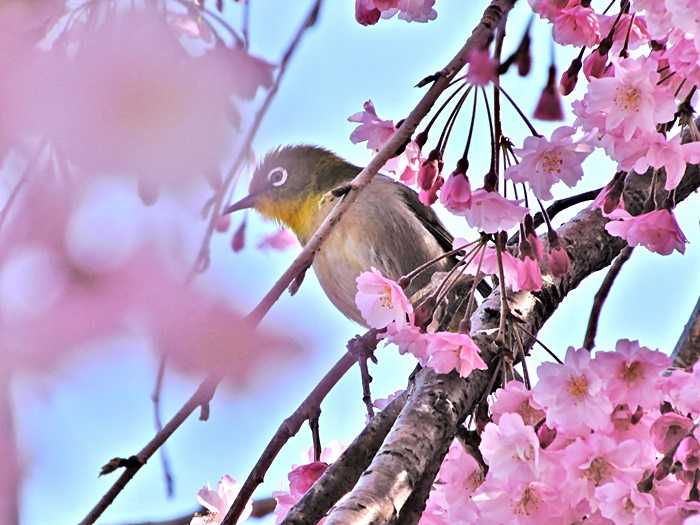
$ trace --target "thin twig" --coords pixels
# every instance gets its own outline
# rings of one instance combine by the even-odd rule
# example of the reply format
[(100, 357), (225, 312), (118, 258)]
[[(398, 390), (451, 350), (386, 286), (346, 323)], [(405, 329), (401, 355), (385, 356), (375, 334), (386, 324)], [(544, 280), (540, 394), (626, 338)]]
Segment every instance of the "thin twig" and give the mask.
[[(161, 414), (161, 407), (160, 400), (165, 372), (166, 368), (167, 354), (163, 353), (160, 357), (156, 377), (156, 381), (151, 395), (151, 399), (153, 404), (154, 422), (155, 428), (157, 433), (161, 432), (163, 428)], [(172, 497), (174, 493), (174, 480), (170, 466), (169, 460), (165, 446), (161, 446), (159, 453), (167, 496)]]
[(594, 298), (593, 306), (590, 315), (583, 343), (583, 347), (589, 351), (593, 349), (600, 315), (604, 303), (616, 278), (620, 272), (624, 264), (630, 257), (633, 251), (633, 246), (626, 246), (619, 254), (611, 266)]
[(290, 416), (284, 420), (269, 442), (242, 486), (221, 525), (228, 525), (237, 523), (238, 519), (257, 486), (263, 482), (265, 474), (286, 442), (297, 433), (303, 424), (309, 417), (313, 417), (319, 412), (321, 403), (330, 391), (345, 374), (356, 363), (356, 356), (349, 351), (343, 355)]
[(162, 429), (162, 431), (157, 433), (134, 458), (135, 458), (114, 483), (107, 492), (89, 512), (79, 525), (89, 525), (94, 523), (146, 462), (167, 440), (184, 421), (199, 407), (210, 401), (219, 382), (220, 377), (210, 376), (201, 383), (195, 392)]
[(237, 156), (220, 188), (210, 209), (210, 219), (197, 255), (186, 280), (190, 282), (196, 274), (204, 270), (208, 266), (210, 242), (220, 213), (227, 190), (235, 178), (252, 148), (252, 144), (266, 114), (272, 102), (278, 91), (291, 59), (307, 30), (311, 27), (317, 18), (322, 0), (316, 0), (301, 25), (300, 25), (283, 55), (279, 65), (278, 73), (262, 104), (255, 114), (245, 140)]

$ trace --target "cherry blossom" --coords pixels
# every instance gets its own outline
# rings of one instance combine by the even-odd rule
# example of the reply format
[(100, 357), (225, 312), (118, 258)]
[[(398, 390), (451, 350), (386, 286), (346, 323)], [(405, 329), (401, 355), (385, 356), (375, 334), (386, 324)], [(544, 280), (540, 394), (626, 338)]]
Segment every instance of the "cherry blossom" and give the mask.
[(582, 163), (593, 149), (587, 144), (581, 141), (574, 141), (572, 137), (576, 131), (574, 127), (562, 126), (554, 131), (550, 140), (540, 137), (532, 136), (526, 138), (522, 149), (514, 149), (514, 153), (520, 157), (520, 163), (509, 167), (506, 171), (506, 177), (516, 182), (528, 182), (534, 193), (538, 198), (545, 200), (552, 199), (551, 188), (556, 182), (563, 181), (567, 186), (574, 187), (583, 175)]
[(518, 267), (517, 286), (517, 290), (525, 290), (532, 291), (541, 290), (543, 282), (540, 268), (537, 260), (529, 255), (525, 255), (520, 261)]
[(622, 214), (622, 219), (608, 222), (605, 227), (610, 234), (623, 238), (632, 246), (642, 245), (651, 251), (664, 255), (669, 255), (675, 250), (684, 253), (687, 240), (679, 226), (671, 210), (661, 209), (636, 216), (632, 216), (626, 213)]
[[(499, 275), (497, 252), (495, 247), (485, 246), (482, 253), (473, 258), (466, 266), (465, 273), (476, 276), (478, 268), (481, 275)], [(502, 251), (501, 256), (505, 282), (507, 286), (515, 291), (518, 291), (518, 277), (520, 269), (520, 261), (508, 251)], [(466, 240), (458, 238), (453, 242), (453, 248), (457, 248), (466, 244)], [(478, 267), (481, 260), (481, 268)]]
[(598, 43), (601, 37), (600, 26), (597, 18), (593, 10), (589, 7), (585, 7), (579, 5), (560, 10), (554, 19), (554, 30), (553, 34), (555, 41), (563, 45), (570, 45), (591, 47)]
[(513, 227), (521, 221), (528, 211), (527, 208), (521, 206), (517, 203), (509, 200), (501, 196), (498, 192), (490, 191), (481, 188), (472, 192), (472, 203), (470, 208), (464, 211), (464, 215), (469, 225), (486, 233), (495, 233), (501, 230), (508, 230)]
[(314, 461), (294, 468), (288, 473), (289, 487), (289, 492), (277, 491), (272, 494), (277, 503), (274, 511), (276, 519), (274, 524), (278, 525), (282, 522), (290, 510), (301, 498), (323, 473), (328, 468), (329, 464), (322, 461)]
[[(241, 487), (239, 483), (226, 473), (218, 482), (215, 490), (213, 490), (207, 484), (199, 490), (197, 494), (197, 500), (208, 512), (203, 515), (195, 515), (190, 522), (190, 525), (217, 525), (221, 523), (232, 504)], [(238, 521), (239, 522), (246, 520), (250, 515), (252, 511), (252, 503), (250, 500), (246, 505)]]
[(612, 133), (619, 128), (622, 140), (629, 141), (637, 130), (645, 134), (655, 132), (656, 124), (666, 122), (672, 119), (676, 110), (676, 106), (672, 92), (657, 84), (659, 77), (656, 60), (641, 57), (636, 59), (621, 59), (616, 62), (614, 76), (601, 78), (592, 78), (587, 96), (589, 100), (589, 111), (600, 114), (604, 120), (606, 133)]
[(601, 514), (615, 523), (622, 525), (632, 524), (637, 525), (657, 523), (655, 511), (655, 502), (652, 495), (639, 492), (634, 483), (615, 481), (596, 488), (595, 493), (596, 499), (599, 503)]
[(696, 142), (681, 144), (681, 137), (678, 135), (668, 140), (661, 133), (655, 133), (646, 141), (647, 149), (646, 154), (635, 163), (634, 167), (637, 172), (644, 173), (649, 166), (658, 169), (664, 168), (666, 174), (665, 189), (669, 191), (677, 187), (685, 173), (685, 168), (688, 163), (696, 164), (700, 163), (700, 143)]
[(412, 355), (418, 360), (421, 365), (426, 366), (429, 355), (428, 347), (430, 340), (427, 334), (423, 333), (416, 327), (412, 325), (408, 325), (397, 330), (395, 329), (388, 330), (387, 335), (387, 341), (398, 346), (400, 354), (408, 353)]
[(389, 160), (383, 168), (394, 173), (403, 182), (408, 185), (416, 184), (417, 175), (424, 160), (421, 154), (421, 147), (414, 141), (410, 141), (406, 146), (404, 150), (400, 155)]
[(493, 421), (498, 424), (502, 415), (506, 413), (515, 413), (519, 415), (525, 424), (533, 426), (541, 421), (545, 415), (544, 411), (538, 407), (532, 398), (532, 391), (526, 389), (525, 385), (518, 381), (510, 381), (503, 388), (499, 388), (496, 392), (496, 400), (491, 406)]
[(507, 480), (511, 483), (516, 482), (527, 482), (536, 478), (538, 473), (540, 448), (539, 441), (532, 427), (524, 424), (519, 414), (511, 413), (505, 413), (500, 418), (498, 424), (492, 423), (487, 424), (482, 435), (480, 449), (490, 469), (491, 479), (498, 479)]
[(563, 365), (552, 363), (543, 363), (538, 369), (539, 382), (533, 389), (533, 399), (547, 411), (546, 421), (549, 426), (565, 432), (576, 433), (585, 432), (588, 428), (599, 429), (606, 427), (613, 407), (606, 397), (601, 395), (604, 386), (601, 377), (590, 367), (591, 357), (588, 351), (584, 349), (576, 350), (570, 347), (567, 351)]
[(475, 369), (486, 369), (487, 365), (480, 356), (480, 350), (468, 334), (445, 332), (437, 332), (427, 335), (429, 342), (427, 352), (428, 356), (427, 365), (438, 373), (448, 373), (455, 369), (461, 377), (466, 377)]
[(471, 206), (471, 188), (469, 180), (466, 174), (455, 170), (447, 179), (443, 185), (440, 192), (440, 201), (451, 213), (459, 214)]
[(375, 108), (371, 100), (367, 100), (363, 105), (363, 111), (354, 114), (349, 117), (347, 121), (361, 123), (350, 135), (350, 139), (354, 144), (367, 141), (367, 146), (370, 150), (378, 151), (389, 138), (393, 135), (395, 128), (393, 121), (380, 119), (377, 115)]
[(691, 420), (676, 413), (671, 412), (662, 415), (655, 421), (651, 428), (651, 435), (654, 445), (658, 451), (664, 454), (670, 451), (679, 444), (682, 439), (688, 435), (692, 428), (693, 424)]
[(396, 282), (386, 278), (376, 269), (372, 267), (371, 271), (363, 272), (357, 279), (357, 285), (358, 289), (355, 300), (357, 306), (366, 322), (373, 328), (384, 328), (391, 324), (401, 328), (413, 323), (413, 307), (401, 288)]
[(626, 404), (633, 407), (638, 405), (644, 408), (652, 408), (658, 406), (661, 400), (661, 392), (653, 387), (656, 378), (660, 372), (670, 366), (670, 360), (665, 354), (640, 346), (638, 342), (622, 339), (617, 342), (615, 352), (598, 352), (593, 364), (601, 377), (606, 379), (606, 394), (614, 404)]

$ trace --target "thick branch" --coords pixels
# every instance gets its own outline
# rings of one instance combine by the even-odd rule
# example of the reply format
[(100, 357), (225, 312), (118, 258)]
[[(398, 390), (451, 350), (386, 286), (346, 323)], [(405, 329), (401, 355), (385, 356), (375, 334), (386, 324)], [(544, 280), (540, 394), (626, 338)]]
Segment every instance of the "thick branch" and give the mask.
[(692, 366), (700, 357), (700, 299), (699, 299), (673, 351), (672, 356), (675, 366), (686, 368)]
[(317, 523), (341, 497), (350, 491), (359, 478), (363, 471), (369, 465), (402, 409), (408, 396), (406, 392), (393, 400), (379, 414), (375, 415), (363, 430), (332, 465), (325, 472), (288, 513), (281, 525), (300, 525)]

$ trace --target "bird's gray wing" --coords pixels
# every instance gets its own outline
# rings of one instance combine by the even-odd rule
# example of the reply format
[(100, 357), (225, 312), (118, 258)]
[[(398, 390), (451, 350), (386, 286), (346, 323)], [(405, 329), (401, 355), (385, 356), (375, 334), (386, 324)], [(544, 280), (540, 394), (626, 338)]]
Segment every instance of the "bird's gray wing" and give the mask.
[(407, 186), (399, 182), (394, 182), (398, 189), (399, 194), (405, 203), (446, 252), (452, 250), (452, 243), (454, 238), (444, 226), (433, 209), (421, 203), (416, 192)]

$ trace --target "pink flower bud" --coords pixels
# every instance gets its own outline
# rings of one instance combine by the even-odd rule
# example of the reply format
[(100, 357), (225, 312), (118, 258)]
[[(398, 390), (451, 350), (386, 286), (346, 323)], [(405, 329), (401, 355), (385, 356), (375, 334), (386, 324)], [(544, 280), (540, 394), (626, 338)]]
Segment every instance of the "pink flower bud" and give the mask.
[(328, 463), (318, 461), (297, 467), (287, 474), (290, 485), (290, 490), (293, 494), (304, 495), (308, 490), (320, 477), (324, 473), (328, 466)]
[(215, 230), (221, 233), (225, 232), (229, 229), (231, 221), (230, 215), (219, 215), (216, 219), (214, 226)]
[(157, 200), (159, 196), (159, 188), (157, 184), (154, 180), (150, 179), (143, 178), (139, 178), (137, 188), (138, 194), (140, 198), (144, 205), (149, 206), (153, 205)]
[(439, 153), (435, 150), (430, 152), (428, 157), (422, 164), (419, 170), (417, 177), (418, 186), (423, 190), (428, 191), (431, 189), (434, 184), (436, 178), (439, 174)]
[(568, 254), (564, 248), (560, 247), (553, 249), (550, 246), (550, 250), (548, 254), (548, 263), (550, 271), (554, 277), (562, 277), (568, 273), (570, 266), (570, 260)]
[(236, 230), (232, 238), (231, 243), (231, 247), (235, 254), (239, 252), (244, 248), (245, 242), (245, 232), (247, 221), (248, 220), (244, 219)]
[(548, 80), (541, 94), (534, 112), (534, 117), (541, 120), (548, 121), (561, 121), (564, 117), (560, 95), (556, 88), (556, 68), (552, 65), (549, 69), (549, 73)]
[(606, 74), (608, 59), (608, 53), (602, 54), (598, 50), (594, 50), (583, 62), (583, 71), (587, 79), (596, 78), (602, 78), (609, 75)]
[(372, 25), (377, 23), (381, 15), (380, 10), (375, 8), (373, 2), (369, 0), (356, 0), (355, 11), (355, 15), (356, 21), (362, 25)]
[(469, 180), (466, 174), (455, 170), (448, 178), (441, 189), (440, 196), (440, 200), (447, 210), (453, 213), (457, 214), (471, 207), (471, 188)]

